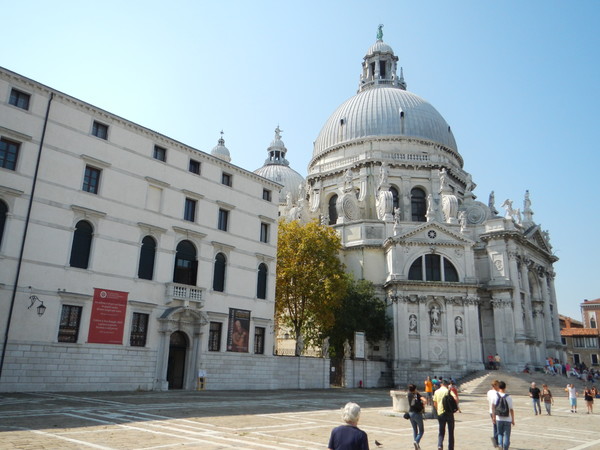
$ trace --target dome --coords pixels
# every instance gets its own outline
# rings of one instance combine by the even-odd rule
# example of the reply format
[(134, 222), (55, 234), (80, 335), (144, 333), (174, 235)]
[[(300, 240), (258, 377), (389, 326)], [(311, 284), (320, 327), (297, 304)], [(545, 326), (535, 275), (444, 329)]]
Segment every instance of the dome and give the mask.
[(267, 150), (268, 157), (262, 167), (254, 171), (254, 173), (265, 178), (283, 185), (283, 187), (280, 193), (279, 203), (286, 203), (288, 192), (292, 202), (296, 202), (298, 198), (300, 190), (300, 185), (304, 183), (304, 178), (297, 172), (289, 167), (289, 163), (285, 157), (287, 150), (281, 138), (281, 134), (282, 130), (278, 126), (275, 130), (275, 136)]
[(300, 185), (304, 183), (304, 178), (297, 172), (288, 166), (272, 164), (270, 165), (266, 165), (254, 171), (254, 173), (265, 178), (283, 185), (283, 187), (280, 193), (279, 203), (285, 203), (287, 200), (287, 194), (290, 193), (292, 202), (296, 202), (298, 198), (300, 190)]
[(318, 156), (341, 144), (350, 142), (357, 139), (385, 137), (397, 137), (416, 138), (440, 144), (456, 152), (457, 146), (449, 125), (434, 107), (422, 98), (405, 90), (394, 87), (377, 86), (373, 88), (362, 91), (342, 104), (330, 117), (322, 129), (314, 145), (313, 158)]
[(370, 47), (367, 53), (367, 55), (372, 55), (376, 53), (389, 53), (393, 54), (393, 49), (387, 44), (381, 40), (378, 40), (377, 42)]
[(230, 162), (231, 160), (230, 154), (229, 150), (224, 146), (225, 142), (222, 136), (223, 136), (223, 132), (221, 130), (221, 137), (218, 141), (218, 144), (212, 149), (211, 154), (212, 155), (227, 162)]

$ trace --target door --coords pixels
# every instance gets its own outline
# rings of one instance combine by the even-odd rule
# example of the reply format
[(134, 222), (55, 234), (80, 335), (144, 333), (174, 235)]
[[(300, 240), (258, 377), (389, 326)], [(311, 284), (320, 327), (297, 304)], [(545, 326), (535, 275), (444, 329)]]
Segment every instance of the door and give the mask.
[(185, 334), (179, 331), (176, 331), (171, 335), (170, 340), (167, 373), (167, 380), (169, 389), (182, 389), (184, 386), (185, 366), (185, 362), (188, 345), (188, 340)]

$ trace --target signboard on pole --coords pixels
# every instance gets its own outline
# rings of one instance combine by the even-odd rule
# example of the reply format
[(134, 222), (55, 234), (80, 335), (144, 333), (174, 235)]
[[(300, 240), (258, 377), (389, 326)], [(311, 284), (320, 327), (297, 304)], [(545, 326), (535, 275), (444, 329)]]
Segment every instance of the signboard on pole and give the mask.
[(88, 343), (114, 344), (118, 344), (122, 345), (123, 339), (124, 324), (127, 305), (128, 292), (115, 291), (104, 289), (94, 288), (94, 293), (88, 338)]

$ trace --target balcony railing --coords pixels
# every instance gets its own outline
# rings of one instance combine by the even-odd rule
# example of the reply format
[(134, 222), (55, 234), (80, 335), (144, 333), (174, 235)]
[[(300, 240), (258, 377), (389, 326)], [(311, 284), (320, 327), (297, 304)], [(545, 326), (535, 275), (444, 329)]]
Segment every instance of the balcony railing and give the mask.
[(203, 307), (203, 289), (195, 286), (173, 283), (167, 283), (166, 288), (166, 302), (167, 304), (175, 302), (177, 304), (181, 304), (186, 307), (192, 304), (199, 308)]

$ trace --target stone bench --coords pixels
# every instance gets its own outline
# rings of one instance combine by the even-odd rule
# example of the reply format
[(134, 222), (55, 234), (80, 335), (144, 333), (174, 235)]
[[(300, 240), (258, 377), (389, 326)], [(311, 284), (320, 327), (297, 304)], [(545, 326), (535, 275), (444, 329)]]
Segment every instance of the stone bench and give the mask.
[(392, 397), (393, 405), (393, 411), (403, 413), (408, 412), (409, 408), (408, 400), (406, 391), (394, 390), (390, 390), (390, 396)]

